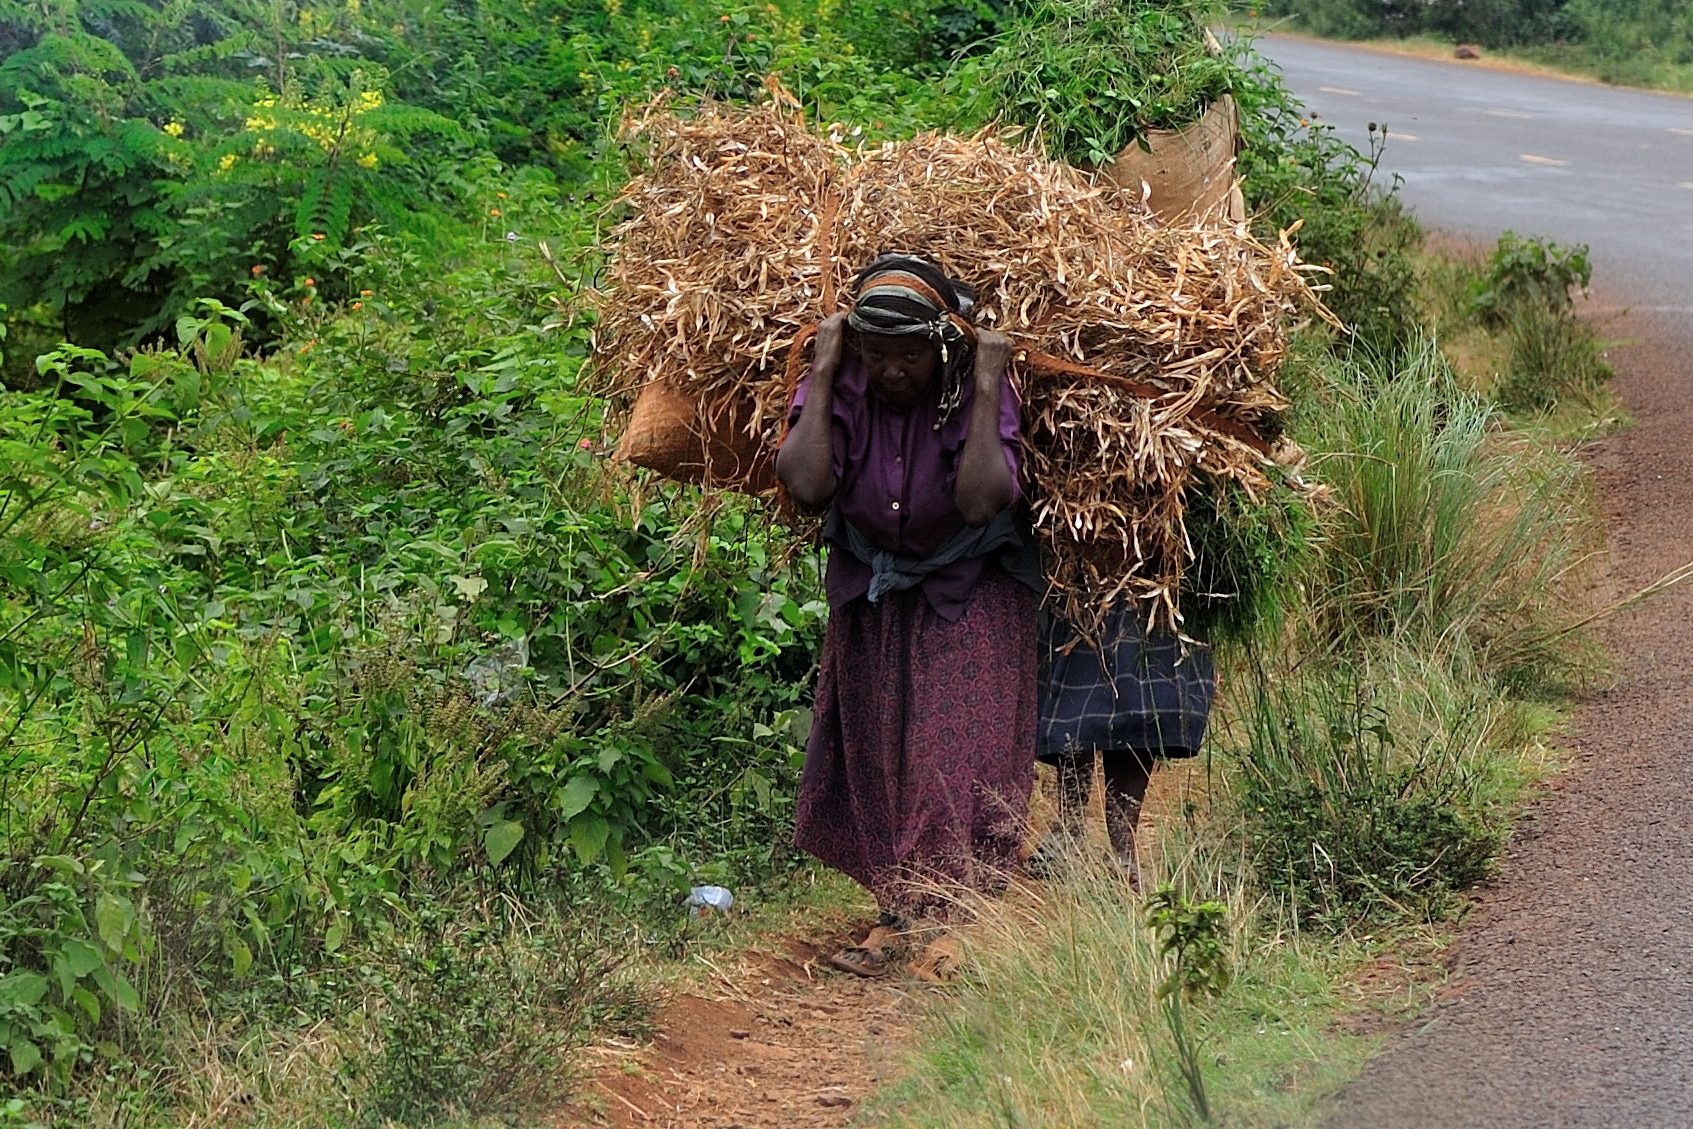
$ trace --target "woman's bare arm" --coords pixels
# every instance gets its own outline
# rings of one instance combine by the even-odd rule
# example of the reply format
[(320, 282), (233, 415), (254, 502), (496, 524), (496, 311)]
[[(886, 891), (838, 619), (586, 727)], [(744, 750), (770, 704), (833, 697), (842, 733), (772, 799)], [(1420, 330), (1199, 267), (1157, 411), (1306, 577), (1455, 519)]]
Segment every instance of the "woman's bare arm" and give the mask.
[(975, 393), (966, 441), (960, 458), (955, 496), (955, 504), (969, 526), (978, 528), (986, 525), (1015, 499), (1014, 481), (1002, 447), (999, 422), (1005, 374), (1012, 354), (1012, 343), (1005, 335), (984, 329), (978, 333), (974, 371)]
[(797, 506), (803, 510), (819, 511), (829, 506), (837, 486), (834, 464), (832, 417), (833, 383), (841, 362), (846, 314), (837, 312), (819, 326), (815, 337), (813, 365), (800, 418), (788, 434), (776, 457), (776, 473)]

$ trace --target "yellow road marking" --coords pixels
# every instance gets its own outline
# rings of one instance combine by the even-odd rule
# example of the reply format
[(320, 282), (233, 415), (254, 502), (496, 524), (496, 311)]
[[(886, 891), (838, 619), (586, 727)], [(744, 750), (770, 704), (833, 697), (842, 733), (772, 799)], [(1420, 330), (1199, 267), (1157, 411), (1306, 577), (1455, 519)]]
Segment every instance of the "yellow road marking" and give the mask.
[(1569, 162), (1564, 160), (1557, 159), (1528, 154), (1521, 154), (1520, 159), (1525, 162), (1539, 165), (1559, 167), (1567, 166)]
[(1504, 118), (1524, 120), (1532, 119), (1534, 115), (1528, 113), (1512, 111), (1491, 109), (1484, 111), (1487, 115)]
[(1322, 86), (1317, 89), (1323, 92), (1348, 96), (1361, 96), (1360, 92), (1348, 89), (1330, 86)]
[(1397, 132), (1387, 132), (1386, 137), (1392, 140), (1414, 142), (1419, 140), (1419, 136)]

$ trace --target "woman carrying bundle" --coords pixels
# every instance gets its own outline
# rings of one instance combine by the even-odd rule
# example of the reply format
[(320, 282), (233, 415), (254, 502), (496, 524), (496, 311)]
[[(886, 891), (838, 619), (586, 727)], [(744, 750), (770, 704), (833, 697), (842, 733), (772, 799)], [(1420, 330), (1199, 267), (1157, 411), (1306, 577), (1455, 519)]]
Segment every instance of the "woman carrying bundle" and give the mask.
[[(830, 545), (826, 584), (831, 608), (797, 810), (796, 845), (865, 885), (876, 897), (884, 919), (865, 941), (832, 957), (834, 966), (859, 975), (880, 976), (899, 959), (910, 930), (938, 933), (956, 889), (998, 891), (1015, 861), (1033, 779), (1038, 562), (1012, 511), (1018, 499), (1019, 403), (1007, 374), (1012, 345), (1004, 335), (971, 327), (972, 292), (920, 257), (882, 255), (856, 278), (851, 314), (836, 314), (818, 327), (812, 368), (793, 399), (789, 433), (776, 459), (776, 473), (800, 508), (829, 512), (823, 535)], [(915, 966), (943, 973), (949, 949), (943, 936)]]
[(1209, 649), (1164, 629), (1148, 631), (1132, 599), (1112, 606), (1094, 642), (1058, 616), (1043, 613), (1040, 638), (1042, 666), (1038, 751), (1040, 759), (1057, 767), (1059, 820), (1030, 857), (1030, 871), (1046, 877), (1080, 850), (1085, 834), (1084, 817), (1092, 786), (1096, 751), (1103, 765), (1105, 822), (1115, 864), (1133, 886), (1139, 886), (1136, 838), (1141, 808), (1156, 760), (1193, 757), (1202, 743), (1214, 692), (1214, 669)]

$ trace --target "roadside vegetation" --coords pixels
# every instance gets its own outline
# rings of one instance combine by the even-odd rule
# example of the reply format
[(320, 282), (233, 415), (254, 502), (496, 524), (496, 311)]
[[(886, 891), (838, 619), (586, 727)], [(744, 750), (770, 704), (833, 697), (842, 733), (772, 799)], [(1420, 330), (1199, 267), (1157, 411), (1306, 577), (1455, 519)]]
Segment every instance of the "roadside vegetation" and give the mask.
[(1295, 29), (1342, 39), (1398, 41), (1414, 49), (1431, 49), (1449, 55), (1455, 44), (1475, 44), (1523, 62), (1592, 77), (1604, 82), (1687, 93), (1693, 92), (1693, 17), (1678, 0), (1483, 0), (1479, 3), (1445, 0), (1428, 3), (1401, 3), (1396, 0), (1275, 0), (1254, 8), (1254, 15), (1291, 18)]
[[(816, 557), (770, 532), (750, 504), (640, 477), (610, 463), (597, 403), (576, 388), (593, 327), (582, 299), (625, 172), (614, 134), (620, 114), (655, 94), (755, 101), (774, 72), (815, 119), (870, 140), (1018, 115), (983, 99), (983, 75), (1076, 0), (1043, 0), (1018, 16), (990, 3), (702, 4), (671, 0), (445, 9), (369, 0), (340, 6), (0, 5), (0, 822), (0, 1123), (63, 1126), (459, 1124), (550, 1109), (573, 1092), (584, 1042), (648, 1033), (655, 983), (701, 940), (678, 908), (690, 883), (724, 882), (747, 904), (785, 896), (807, 864), (787, 844), (825, 605)], [(1352, 331), (1307, 330), (1289, 374), (1292, 429), (1334, 504), (1273, 516), (1232, 550), (1262, 558), (1250, 616), (1214, 609), (1228, 698), (1202, 775), (1160, 826), (1148, 887), (1167, 881), (1160, 918), (1086, 870), (1025, 900), (982, 907), (963, 982), (941, 1000), (878, 1115), (898, 1124), (1182, 1124), (1209, 1112), (1247, 1123), (1296, 1119), (1373, 1045), (1335, 1030), (1348, 969), (1454, 918), (1497, 856), (1521, 790), (1548, 771), (1547, 727), (1591, 663), (1571, 624), (1594, 537), (1580, 470), (1551, 421), (1605, 411), (1603, 350), (1569, 305), (1588, 273), (1580, 252), (1512, 238), (1485, 257), (1433, 256), (1373, 163), (1312, 124), (1261, 61), (1194, 49), (1210, 12), (1171, 0), (1104, 31), (1141, 37), (1160, 70), (1121, 84), (1118, 119), (1043, 133), (1064, 152), (1111, 151), (1197, 99), (1232, 91), (1243, 109), (1245, 191), (1257, 227), (1329, 269), (1325, 299)], [(1094, 79), (1053, 43), (1072, 110)]]

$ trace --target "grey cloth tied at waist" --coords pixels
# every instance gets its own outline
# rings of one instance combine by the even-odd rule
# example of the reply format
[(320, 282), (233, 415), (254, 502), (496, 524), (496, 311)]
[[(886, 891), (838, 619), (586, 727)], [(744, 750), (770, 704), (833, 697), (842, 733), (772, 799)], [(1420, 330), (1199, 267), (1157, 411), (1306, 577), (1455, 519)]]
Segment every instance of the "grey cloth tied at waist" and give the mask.
[(928, 575), (951, 564), (998, 552), (999, 565), (1013, 578), (1043, 597), (1047, 591), (1035, 538), (1011, 507), (1001, 511), (986, 525), (977, 529), (966, 525), (926, 558), (902, 557), (874, 546), (841, 512), (839, 507), (832, 507), (823, 528), (824, 539), (847, 550), (872, 570), (867, 599), (876, 604), (886, 593), (907, 590), (920, 584)]

